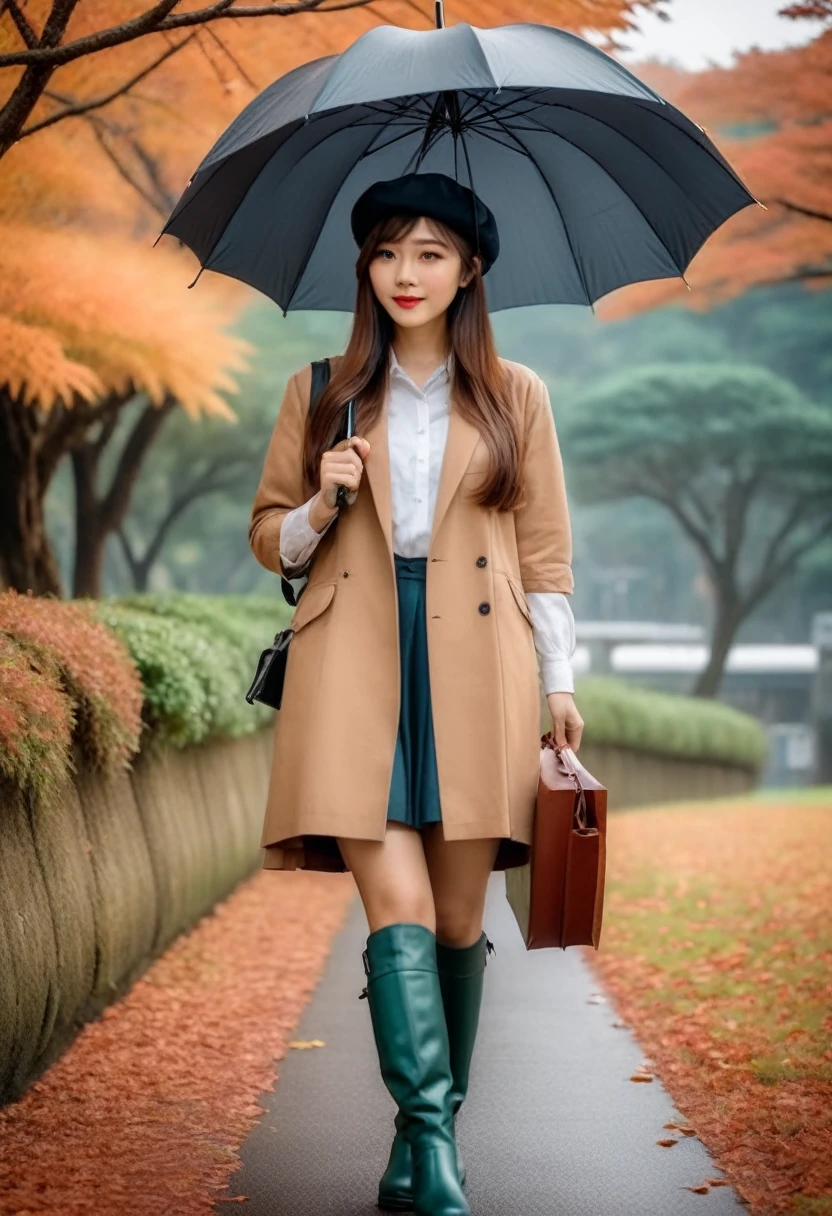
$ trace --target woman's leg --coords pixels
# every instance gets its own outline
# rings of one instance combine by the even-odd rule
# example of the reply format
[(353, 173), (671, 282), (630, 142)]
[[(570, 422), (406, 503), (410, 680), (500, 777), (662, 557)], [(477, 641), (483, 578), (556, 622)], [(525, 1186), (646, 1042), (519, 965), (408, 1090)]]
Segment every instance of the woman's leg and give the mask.
[(438, 942), (457, 948), (469, 946), (476, 942), (482, 934), (484, 907), (487, 887), (499, 846), (499, 839), (491, 838), (445, 842), (441, 823), (423, 829), (423, 846), (433, 897), (436, 921), (436, 933)]
[(370, 930), (364, 955), (368, 1001), (383, 1080), (399, 1108), (397, 1123), (402, 1146), (407, 1148), (407, 1194), (389, 1194), (380, 1187), (379, 1206), (402, 1210), (412, 1207), (417, 1216), (470, 1216), (470, 1209), (460, 1186), (451, 1104), (452, 1075), (437, 960), (437, 947), (431, 886), (419, 831), (391, 820), (383, 842), (370, 842), (338, 838), (343, 857), (353, 874), (364, 905)]
[(371, 933), (391, 924), (404, 922), (421, 924), (435, 933), (436, 925), (432, 890), (420, 833), (415, 829), (395, 821), (388, 821), (385, 840), (380, 842), (345, 838), (337, 838), (343, 858), (353, 875), (364, 907)]

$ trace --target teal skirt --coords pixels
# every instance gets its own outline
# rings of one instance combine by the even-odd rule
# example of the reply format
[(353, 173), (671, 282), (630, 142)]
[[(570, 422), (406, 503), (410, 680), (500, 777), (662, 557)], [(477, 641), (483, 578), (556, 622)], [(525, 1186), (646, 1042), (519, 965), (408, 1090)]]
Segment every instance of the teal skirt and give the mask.
[(406, 558), (394, 553), (399, 607), (399, 639), (401, 666), (401, 695), (398, 731), (387, 814), (387, 819), (405, 823), (417, 829), (431, 823), (442, 822), (429, 679), (426, 615), (426, 576), (427, 558)]

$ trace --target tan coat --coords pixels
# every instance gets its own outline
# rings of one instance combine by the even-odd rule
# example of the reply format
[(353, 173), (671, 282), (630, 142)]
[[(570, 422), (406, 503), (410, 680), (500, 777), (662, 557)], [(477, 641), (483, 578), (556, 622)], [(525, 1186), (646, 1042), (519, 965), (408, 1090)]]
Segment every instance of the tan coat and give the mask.
[[(502, 360), (527, 444), (523, 470), (527, 504), (513, 513), (476, 506), (468, 494), (488, 469), (489, 451), (478, 431), (452, 405), (427, 562), (426, 600), (430, 683), (444, 839), (504, 837), (494, 869), (520, 864), (528, 857), (538, 778), (540, 735), (540, 689), (530, 613), (524, 592), (573, 592), (571, 531), (561, 457), (547, 390), (542, 380), (524, 365)], [(397, 594), (392, 539), (390, 472), (386, 406), (365, 436), (371, 446), (356, 502), (343, 511), (317, 548), (308, 584), (294, 612), (282, 707), (276, 715), (272, 774), (262, 836), (266, 869), (345, 869), (334, 836), (383, 841), (398, 727), (400, 685)], [(250, 546), (261, 565), (280, 574), (279, 531), (286, 513), (305, 502), (301, 471), (303, 429), (308, 407), (312, 369), (307, 365), (289, 379), (254, 502), (249, 532)]]

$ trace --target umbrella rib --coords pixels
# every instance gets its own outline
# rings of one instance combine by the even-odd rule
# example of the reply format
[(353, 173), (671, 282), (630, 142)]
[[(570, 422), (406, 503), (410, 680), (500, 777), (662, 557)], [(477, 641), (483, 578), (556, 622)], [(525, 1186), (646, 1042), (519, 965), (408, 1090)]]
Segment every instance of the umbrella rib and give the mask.
[[(633, 99), (644, 109), (647, 105), (651, 106), (647, 111), (663, 122), (672, 126), (674, 130), (682, 134), (704, 152), (722, 168), (727, 170), (732, 176), (751, 196), (751, 192), (730, 164), (709, 139), (710, 147), (701, 143), (693, 134), (674, 122), (666, 111), (674, 111), (682, 116), (686, 117), (683, 113), (669, 103), (665, 103), (665, 109), (652, 108), (655, 103), (650, 103), (645, 99)], [(759, 201), (753, 196), (755, 202)]]
[[(395, 136), (385, 143), (380, 145), (376, 148), (372, 148), (372, 140), (366, 151), (362, 153), (359, 159), (363, 159), (371, 154), (371, 148), (373, 154), (381, 151), (404, 139), (411, 137), (414, 133), (415, 128), (403, 132)], [(388, 128), (383, 126), (382, 131)]]
[[(283, 311), (285, 318), (300, 282), (307, 269), (312, 253), (319, 239), (334, 200), (337, 195), (343, 187), (345, 181), (354, 168), (356, 161), (349, 165), (336, 190), (332, 194), (330, 204), (327, 208), (314, 240), (310, 243), (305, 254)], [(342, 132), (339, 128), (331, 132), (315, 145), (316, 150), (330, 138)], [(362, 159), (368, 149), (372, 144), (373, 140), (378, 137), (379, 131), (357, 159)], [(381, 124), (380, 132), (384, 130), (385, 126)], [(310, 148), (301, 159), (309, 154)]]
[(506, 91), (512, 95), (498, 103), (490, 99), (492, 94), (495, 100), (498, 92), (494, 89), (484, 90), (481, 94), (471, 89), (459, 90), (476, 104), (487, 104), (491, 101), (492, 108), (498, 111), (504, 110), (520, 102), (533, 98), (546, 91), (544, 87), (534, 87), (526, 89), (521, 86), (508, 86)]
[[(585, 118), (589, 118), (614, 133), (637, 149), (658, 168), (689, 201), (691, 201), (689, 193), (670, 173), (665, 166), (648, 152), (639, 144), (629, 136), (620, 131), (619, 129), (603, 119), (594, 115), (590, 115), (585, 112), (558, 102), (543, 102), (538, 104), (537, 109), (547, 108), (550, 109), (561, 109), (578, 114)], [(573, 146), (578, 148), (587, 155), (607, 173), (612, 177), (612, 173), (595, 157), (569, 139), (561, 133), (553, 130), (540, 122), (539, 126), (541, 131), (551, 134), (556, 134), (559, 138), (563, 138)], [(678, 266), (664, 242), (655, 229), (653, 225), (642, 210), (635, 202), (629, 194), (627, 194), (645, 220), (670, 256), (677, 268), (679, 275), (683, 277), (683, 271)], [(699, 207), (694, 203), (700, 216), (707, 221), (708, 217), (706, 217)], [(625, 193), (627, 193), (615, 177), (616, 182)], [(694, 138), (693, 142), (697, 144), (697, 147), (703, 148)], [(663, 121), (668, 121), (663, 115), (659, 115)], [(709, 152), (706, 147), (704, 151)], [(740, 183), (745, 188), (744, 183)]]
[(476, 136), (488, 139), (495, 143), (499, 146), (523, 156), (527, 156), (527, 153), (513, 145), (505, 142), (497, 137), (494, 133), (483, 127), (478, 127), (473, 131)]
[(364, 116), (365, 117), (356, 121), (350, 125), (357, 127), (365, 127), (380, 126), (386, 129), (393, 127), (402, 127), (407, 126), (408, 130), (415, 131), (419, 129), (423, 124), (419, 122), (405, 122), (402, 118), (392, 117), (387, 120), (380, 120), (376, 117)]
[[(576, 149), (591, 160), (605, 173), (613, 180), (622, 192), (625, 197), (630, 201), (642, 217), (654, 235), (661, 246), (665, 251), (673, 264), (676, 268), (678, 275), (684, 279), (684, 271), (679, 267), (675, 258), (656, 229), (654, 225), (642, 209), (606, 166), (584, 148), (560, 132), (554, 131), (543, 124), (540, 124), (540, 131), (549, 135), (553, 135), (567, 143)], [(629, 140), (635, 147), (639, 147), (634, 141)], [(545, 103), (554, 107), (557, 103)], [(573, 107), (560, 107), (572, 110)], [(536, 168), (537, 168), (536, 162), (531, 158)], [(602, 125), (609, 126), (601, 121), (603, 120), (597, 120), (602, 122)], [(521, 141), (517, 140), (520, 144), (525, 148)], [(678, 186), (674, 179), (670, 179)], [(579, 111), (572, 111), (578, 113), (582, 113)], [(655, 158), (649, 157), (652, 161)], [(616, 128), (608, 128), (614, 130)], [(667, 174), (668, 178), (671, 175)], [(682, 186), (679, 186), (680, 191)]]
[[(521, 98), (516, 96), (485, 111), (491, 115), (496, 116), (508, 109), (535, 95), (544, 91), (541, 87), (540, 89), (532, 90), (528, 93), (524, 92)], [(462, 90), (472, 102), (472, 106), (468, 113), (472, 112), (478, 106), (485, 108), (488, 104), (488, 97), (481, 97), (468, 90)], [(533, 105), (527, 112), (531, 113), (538, 107)], [(515, 115), (524, 116), (519, 112), (515, 111)]]
[(562, 210), (553, 190), (546, 176), (522, 140), (518, 139), (510, 130), (506, 128), (501, 120), (497, 119), (498, 124), (510, 138), (515, 139), (524, 153), (528, 158), (543, 182), (560, 217), (566, 239), (588, 303), (594, 309), (594, 302), (591, 297), (586, 283), (582, 267), (576, 254), (568, 228)]
[[(404, 96), (394, 102), (387, 102), (387, 108), (368, 102), (362, 102), (361, 105), (377, 113), (385, 115), (391, 114), (403, 115), (419, 108), (420, 103), (424, 102), (424, 96), (419, 94), (413, 94)], [(424, 108), (429, 112), (429, 108), (425, 102)]]

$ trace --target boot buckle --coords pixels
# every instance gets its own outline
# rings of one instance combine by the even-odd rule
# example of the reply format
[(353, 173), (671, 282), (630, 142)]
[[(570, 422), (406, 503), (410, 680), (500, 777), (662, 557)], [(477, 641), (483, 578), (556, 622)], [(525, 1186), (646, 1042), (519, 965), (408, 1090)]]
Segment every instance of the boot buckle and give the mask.
[(370, 974), (370, 967), (368, 955), (368, 951), (366, 949), (362, 951), (362, 956), (365, 973), (368, 977)]

